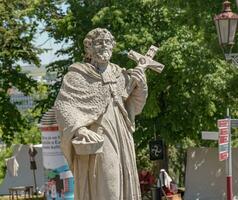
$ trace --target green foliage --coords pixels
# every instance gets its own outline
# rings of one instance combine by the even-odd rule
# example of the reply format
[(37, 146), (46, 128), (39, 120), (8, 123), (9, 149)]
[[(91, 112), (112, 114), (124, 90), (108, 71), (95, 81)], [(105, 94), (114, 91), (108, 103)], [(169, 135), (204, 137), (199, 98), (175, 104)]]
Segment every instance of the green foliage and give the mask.
[(28, 110), (23, 114), (24, 120), (25, 118), (27, 125), (28, 123), (27, 127), (22, 128), (19, 132), (15, 133), (15, 137), (13, 141), (14, 144), (37, 144), (41, 143), (41, 133), (38, 127), (37, 121), (36, 118), (37, 118), (36, 113), (32, 112), (32, 110)]
[(184, 138), (178, 143), (169, 145), (168, 150), (170, 167), (169, 168), (169, 173), (174, 180), (176, 182), (180, 184), (180, 185), (184, 185), (185, 181), (185, 178), (184, 173), (180, 173), (185, 171), (186, 161), (186, 152), (188, 147), (192, 147), (196, 146), (196, 143), (192, 140), (188, 138)]
[[(42, 116), (41, 113), (41, 109), (40, 109), (36, 107), (32, 109), (29, 109), (21, 113), (26, 125), (22, 127), (21, 128), (16, 134), (15, 132), (15, 137), (13, 141), (14, 144), (37, 144), (41, 143), (41, 133), (39, 129), (38, 124), (39, 121)], [(46, 86), (42, 84), (38, 84), (38, 86), (33, 90), (31, 95), (33, 99), (33, 101), (37, 102), (43, 100), (47, 98), (47, 86)]]
[[(96, 27), (104, 27), (111, 31), (115, 38), (117, 43), (112, 60), (115, 63), (123, 67), (130, 68), (136, 65), (127, 58), (125, 53), (132, 49), (144, 54), (151, 44), (161, 46), (155, 59), (166, 65), (164, 71), (159, 75), (154, 72), (148, 71), (149, 96), (143, 112), (137, 119), (137, 130), (134, 136), (137, 149), (148, 148), (148, 141), (154, 138), (155, 133), (165, 140), (168, 146), (174, 149), (180, 147), (178, 154), (170, 151), (172, 165), (179, 164), (184, 154), (184, 150), (191, 141), (195, 147), (208, 143), (201, 140), (201, 130), (215, 130), (217, 119), (223, 118), (226, 112), (226, 107), (230, 107), (233, 117), (237, 117), (237, 91), (236, 87), (238, 71), (231, 65), (225, 62), (218, 44), (215, 27), (213, 21), (213, 16), (221, 11), (221, 2), (217, 0), (213, 1), (190, 0), (186, 1), (178, 0), (173, 1), (163, 0), (124, 0), (90, 1), (86, 0), (78, 1), (71, 0), (57, 1), (42, 1), (42, 5), (38, 10), (39, 19), (45, 20), (46, 29), (53, 38), (58, 42), (64, 41), (69, 45), (58, 52), (59, 56), (63, 54), (69, 55), (69, 60), (60, 60), (48, 66), (48, 70), (57, 70), (59, 81), (49, 90), (49, 98), (43, 103), (46, 109), (52, 106), (61, 83), (62, 77), (66, 73), (68, 65), (73, 62), (82, 60), (83, 50), (83, 39), (88, 31)], [(66, 12), (62, 8), (62, 2), (66, 7)], [(183, 170), (181, 165), (178, 169)]]
[(152, 171), (153, 169), (153, 163), (151, 162), (149, 162), (149, 149), (145, 148), (141, 149), (137, 149), (136, 156), (137, 161), (138, 171), (145, 169), (149, 171)]
[(20, 62), (25, 63), (32, 64), (39, 66), (40, 63), (37, 55), (41, 51), (34, 47), (32, 43), (37, 25), (32, 12), (34, 10), (32, 6), (35, 2), (32, 0), (1, 0), (0, 3), (0, 72), (0, 128), (3, 133), (0, 138), (9, 145), (10, 145), (15, 133), (21, 130), (22, 128), (27, 126), (26, 122), (19, 111), (17, 109), (10, 101), (9, 90), (13, 87), (27, 95), (36, 87), (36, 82), (22, 72)]
[(12, 154), (12, 149), (10, 148), (2, 148), (4, 149), (0, 149), (0, 184), (5, 176), (6, 168), (6, 166), (5, 159), (11, 156)]

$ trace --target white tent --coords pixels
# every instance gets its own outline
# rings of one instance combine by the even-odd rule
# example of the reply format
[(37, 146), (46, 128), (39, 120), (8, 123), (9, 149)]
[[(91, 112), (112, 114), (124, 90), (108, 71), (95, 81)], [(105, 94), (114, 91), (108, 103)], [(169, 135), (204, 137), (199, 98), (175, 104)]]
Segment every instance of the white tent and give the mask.
[[(9, 193), (8, 188), (12, 187), (23, 186), (34, 186), (34, 183), (33, 170), (30, 169), (30, 159), (28, 151), (29, 151), (29, 146), (27, 145), (15, 145), (14, 148), (14, 155), (19, 166), (17, 172), (18, 176), (12, 176), (9, 170), (7, 170), (5, 177), (3, 181), (0, 186), (0, 195), (10, 194)], [(37, 152), (35, 158), (37, 169), (35, 170), (36, 182), (37, 187), (40, 188), (44, 186), (44, 173), (42, 155), (42, 145), (34, 145), (35, 148)]]
[[(186, 179), (185, 177), (185, 195), (184, 200), (226, 200), (226, 176), (225, 169), (226, 161), (219, 161), (218, 154), (218, 148), (189, 148), (187, 152)], [(232, 150), (233, 160), (232, 166), (233, 168), (233, 191), (234, 199), (238, 199), (238, 156), (238, 149), (236, 148)]]

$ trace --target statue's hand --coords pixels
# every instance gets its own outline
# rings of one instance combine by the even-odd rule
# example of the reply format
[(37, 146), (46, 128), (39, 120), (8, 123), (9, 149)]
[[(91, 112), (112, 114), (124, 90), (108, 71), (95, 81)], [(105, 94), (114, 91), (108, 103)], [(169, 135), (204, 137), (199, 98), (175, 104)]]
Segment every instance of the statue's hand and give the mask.
[(148, 87), (146, 81), (146, 77), (144, 71), (144, 70), (141, 66), (137, 66), (136, 68), (129, 70), (130, 78), (129, 82), (127, 86), (127, 91), (128, 97), (126, 101), (126, 105), (129, 110), (131, 120), (134, 121), (134, 116), (139, 114), (140, 113), (141, 113), (146, 101), (148, 94)]
[(95, 132), (90, 130), (85, 127), (83, 127), (79, 129), (72, 141), (76, 154), (81, 155), (93, 154), (102, 152), (102, 148), (104, 140), (103, 136), (102, 136)]
[(82, 127), (82, 129), (81, 127), (75, 135), (75, 138), (78, 138), (76, 139), (86, 143), (89, 142), (94, 142), (103, 140), (103, 137), (98, 134), (95, 132), (90, 130), (85, 127)]
[(128, 94), (130, 95), (133, 90), (140, 90), (147, 91), (148, 87), (147, 89), (147, 84), (146, 77), (144, 71), (144, 69), (142, 67), (138, 66), (136, 68), (132, 69), (129, 70), (130, 78), (130, 79), (127, 89), (128, 87)]
[(142, 67), (138, 66), (136, 67), (135, 68), (131, 70), (131, 78), (136, 86), (144, 86), (146, 83), (146, 77), (144, 71), (144, 69)]

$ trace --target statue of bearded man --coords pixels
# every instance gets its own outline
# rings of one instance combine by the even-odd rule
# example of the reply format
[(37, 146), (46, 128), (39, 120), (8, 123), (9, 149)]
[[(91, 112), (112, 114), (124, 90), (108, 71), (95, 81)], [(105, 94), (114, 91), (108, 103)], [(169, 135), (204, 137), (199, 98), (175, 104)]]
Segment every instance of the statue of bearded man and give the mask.
[(127, 70), (109, 62), (115, 45), (114, 38), (107, 29), (96, 28), (88, 33), (84, 41), (85, 53), (85, 62), (72, 64), (69, 68), (68, 72), (64, 77), (63, 82), (55, 103), (57, 121), (62, 132), (61, 143), (62, 150), (67, 160), (74, 177), (75, 183), (75, 200), (141, 200), (140, 187), (137, 172), (133, 137), (135, 116), (141, 112), (146, 101), (147, 95), (147, 86), (144, 72), (139, 66), (132, 70)]

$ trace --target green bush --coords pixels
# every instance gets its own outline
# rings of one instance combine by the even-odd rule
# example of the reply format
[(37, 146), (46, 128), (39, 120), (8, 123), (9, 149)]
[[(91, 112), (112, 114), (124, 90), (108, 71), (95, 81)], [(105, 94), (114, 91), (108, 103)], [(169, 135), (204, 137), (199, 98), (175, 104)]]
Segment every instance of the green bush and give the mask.
[(13, 150), (12, 152), (12, 148), (8, 147), (5, 148), (1, 150), (0, 151), (0, 183), (1, 183), (5, 176), (6, 170), (6, 166), (5, 159), (12, 156)]

